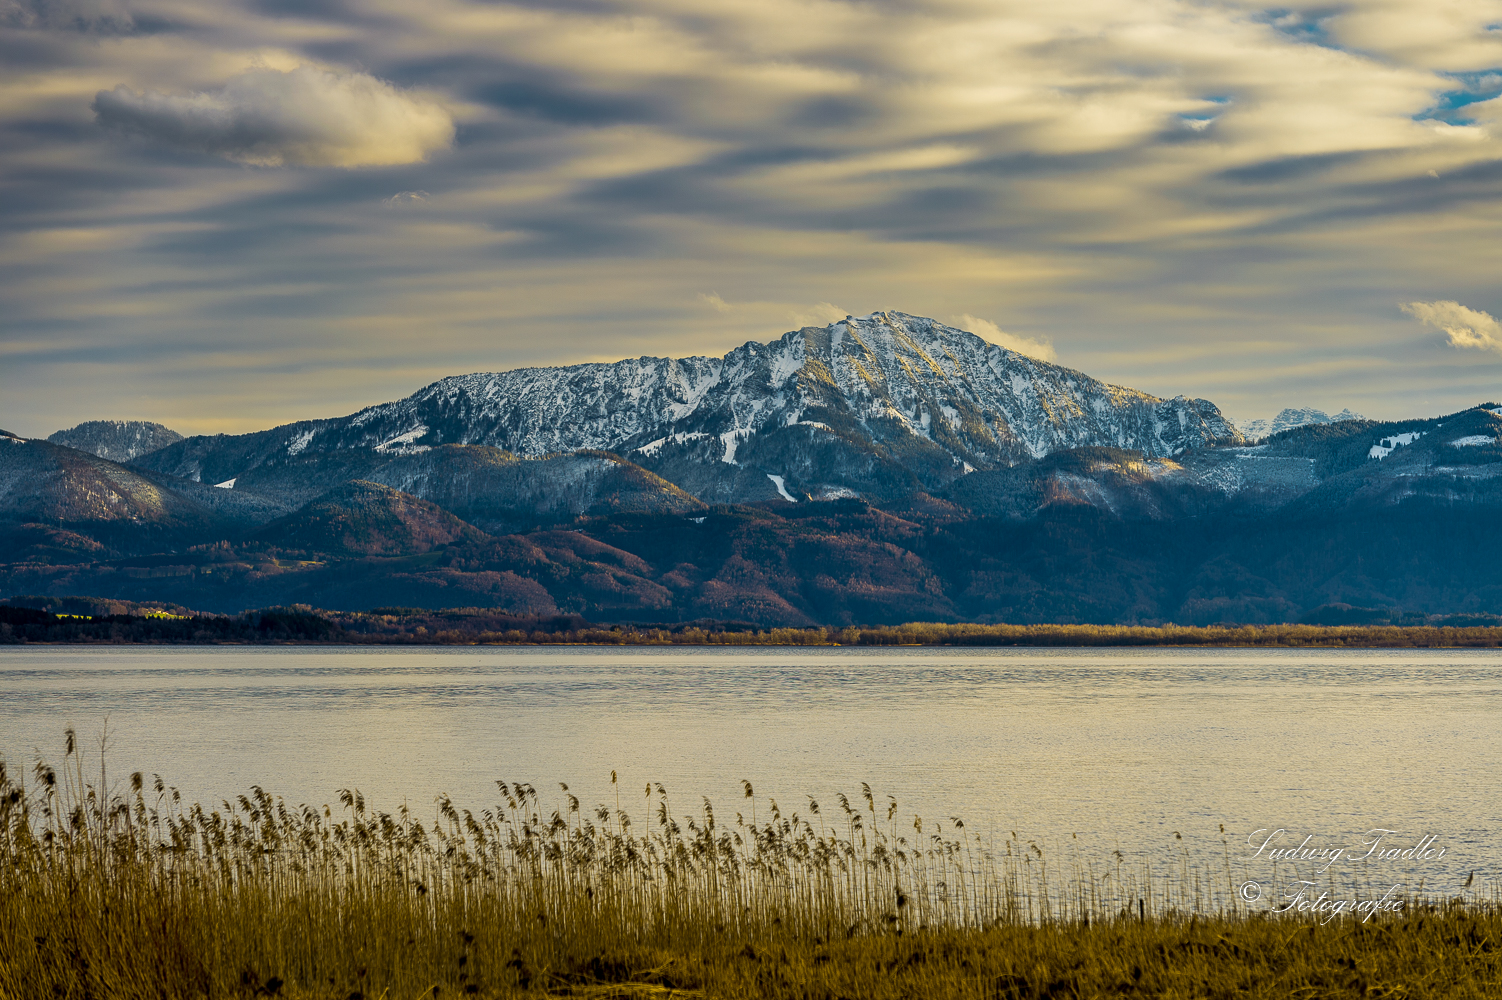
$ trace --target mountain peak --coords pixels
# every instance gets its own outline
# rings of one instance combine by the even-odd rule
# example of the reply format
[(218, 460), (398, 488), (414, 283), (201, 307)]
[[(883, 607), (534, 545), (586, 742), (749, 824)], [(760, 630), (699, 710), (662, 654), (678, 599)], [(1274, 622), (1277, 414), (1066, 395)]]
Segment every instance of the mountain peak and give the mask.
[(1365, 420), (1364, 416), (1347, 408), (1332, 417), (1322, 410), (1307, 407), (1282, 409), (1272, 420), (1257, 419), (1236, 424), (1248, 439), (1258, 439), (1268, 437), (1296, 427), (1311, 425), (1323, 425), (1353, 420)]
[[(345, 418), (304, 422), (263, 433), (252, 446), (238, 438), (211, 447), (241, 454), (246, 464), (313, 453), (358, 450), (393, 456), (417, 454), (441, 444), (489, 445), (525, 458), (592, 449), (617, 453), (708, 502), (777, 501), (857, 495), (884, 498), (942, 486), (971, 470), (1006, 467), (1067, 448), (1106, 445), (1163, 457), (1215, 441), (1242, 442), (1240, 435), (1211, 402), (1183, 397), (1162, 399), (998, 346), (972, 333), (920, 316), (885, 310), (789, 332), (770, 342), (750, 341), (720, 357), (643, 357), (613, 362), (462, 375), (441, 379), (403, 400), (371, 407)], [(211, 481), (228, 480), (246, 471), (221, 462)], [(191, 477), (196, 469), (160, 466), (154, 456), (153, 467)]]

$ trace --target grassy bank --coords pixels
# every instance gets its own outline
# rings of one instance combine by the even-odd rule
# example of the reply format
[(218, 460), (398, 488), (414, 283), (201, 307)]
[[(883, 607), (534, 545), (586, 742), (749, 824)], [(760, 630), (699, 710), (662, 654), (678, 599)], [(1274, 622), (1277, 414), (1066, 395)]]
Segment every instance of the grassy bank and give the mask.
[(132, 774), (114, 795), (101, 758), (89, 778), (70, 735), (63, 764), (0, 774), (0, 998), (282, 997), (363, 1000), (456, 996), (881, 998), (892, 997), (1490, 997), (1502, 995), (1502, 914), (1485, 902), (1409, 903), (1365, 922), (1345, 916), (1325, 923), (1252, 912), (1237, 901), (1231, 860), (1199, 869), (1185, 857), (1167, 870), (1052, 856), (1029, 842), (981, 843), (958, 820), (929, 824), (865, 789), (854, 801), (801, 802), (796, 813), (747, 787), (728, 814), (699, 799), (687, 814), (662, 786), (620, 789), (616, 801), (586, 808), (564, 786), (546, 795), (527, 783), (497, 782), (496, 805), (475, 813), (441, 798), (430, 815), (376, 810), (350, 789), (334, 808), (292, 807), (259, 789), (216, 807), (185, 803), (158, 779)]
[[(201, 615), (177, 608), (173, 613), (60, 614), (24, 605), (0, 603), (0, 643), (153, 644), (582, 645), (788, 646), (1135, 647), (1497, 648), (1502, 645), (1502, 627), (1458, 624), (1388, 625), (1320, 625), (1128, 626), (1061, 624), (999, 625), (914, 622), (898, 626), (773, 628), (735, 622), (702, 621), (685, 623), (595, 625), (577, 615), (514, 616), (484, 608), (437, 610), (392, 608), (361, 612), (328, 612), (304, 606), (262, 609), (235, 616)], [(77, 606), (87, 607), (92, 598), (70, 598)]]

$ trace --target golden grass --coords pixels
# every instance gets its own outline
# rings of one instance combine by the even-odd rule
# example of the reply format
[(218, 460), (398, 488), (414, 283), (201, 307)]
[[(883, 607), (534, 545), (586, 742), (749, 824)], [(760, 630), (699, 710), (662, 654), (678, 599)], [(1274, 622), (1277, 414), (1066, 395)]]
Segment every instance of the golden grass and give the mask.
[(499, 805), (476, 815), (441, 798), (431, 819), (374, 810), (356, 791), (342, 791), (337, 809), (292, 808), (259, 789), (215, 808), (183, 804), (173, 790), (134, 774), (122, 794), (112, 795), (101, 755), (97, 779), (88, 782), (71, 734), (61, 769), (38, 763), (29, 781), (0, 769), (0, 999), (281, 997), (359, 1000), (446, 997), (736, 998), (1067, 997), (1498, 997), (1502, 914), (1487, 902), (1411, 903), (1401, 915), (1326, 923), (1250, 914), (1235, 903), (1230, 858), (1199, 871), (1186, 858), (1166, 872), (1053, 858), (1029, 842), (980, 843), (955, 819), (936, 830), (869, 792), (825, 810), (809, 799), (797, 815), (746, 788), (735, 822), (721, 821), (707, 799), (681, 817), (660, 785), (637, 791), (649, 811), (640, 831), (619, 801), (588, 810), (562, 785), (551, 807), (531, 784), (497, 782)]
[(356, 613), (320, 612), (344, 630), (337, 641), (357, 643), (414, 642), (429, 644), (577, 644), (605, 645), (820, 646), (1139, 647), (1180, 646), (1222, 648), (1265, 647), (1338, 648), (1495, 648), (1502, 644), (1502, 626), (1327, 626), (1296, 624), (1207, 626), (1135, 626), (1051, 624), (999, 625), (913, 622), (901, 625), (871, 627), (749, 628), (736, 631), (691, 626), (602, 626), (552, 631), (520, 629), (498, 630), (467, 626), (462, 609), (402, 621)]

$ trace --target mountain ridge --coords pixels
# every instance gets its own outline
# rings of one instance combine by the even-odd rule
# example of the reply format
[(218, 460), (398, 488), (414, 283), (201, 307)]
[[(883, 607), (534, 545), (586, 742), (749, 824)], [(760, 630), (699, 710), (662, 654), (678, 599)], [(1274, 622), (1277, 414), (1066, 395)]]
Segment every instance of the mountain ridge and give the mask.
[[(603, 621), (673, 621), (712, 617), (775, 625), (899, 623), (905, 621), (1189, 623), (1294, 621), (1320, 607), (1343, 604), (1409, 614), (1502, 613), (1502, 591), (1489, 574), (1502, 549), (1502, 406), (1488, 404), (1442, 417), (1393, 422), (1355, 421), (1293, 428), (1254, 446), (1208, 447), (1161, 459), (1099, 446), (1065, 450), (1024, 465), (963, 475), (937, 496), (918, 491), (876, 505), (860, 499), (705, 506), (619, 457), (592, 453), (524, 460), (483, 446), (444, 446), (390, 460), (391, 478), (416, 491), (430, 477), (448, 492), (448, 505), (471, 513), (530, 496), (530, 514), (491, 536), (444, 507), (384, 484), (343, 482), (272, 526), (257, 527), (286, 508), (253, 492), (214, 487), (139, 470), (38, 440), (0, 446), (0, 517), (25, 522), (0, 525), (0, 592), (160, 601), (222, 611), (296, 602), (344, 611), (383, 606), (490, 607), (521, 614), (581, 614)], [(554, 514), (540, 501), (576, 496)], [(39, 481), (28, 470), (55, 469)]]
[(756, 502), (788, 494), (815, 497), (866, 495), (882, 499), (944, 485), (972, 469), (1011, 466), (1066, 447), (1113, 446), (1167, 456), (1217, 440), (1241, 443), (1243, 437), (1209, 400), (1155, 397), (989, 343), (973, 333), (898, 312), (880, 312), (786, 333), (770, 343), (751, 341), (721, 357), (651, 358), (445, 377), (401, 400), (371, 406), (345, 417), (302, 421), (247, 435), (190, 438), (136, 459), (143, 467), (205, 482), (230, 481), (265, 463), (316, 453), (364, 452), (395, 457), (446, 444), (485, 445), (530, 458), (589, 449), (615, 452), (710, 502)]
[(1312, 424), (1326, 424), (1368, 419), (1346, 408), (1332, 417), (1324, 411), (1309, 407), (1283, 408), (1273, 419), (1259, 419), (1244, 421), (1235, 421), (1236, 425), (1249, 440), (1256, 440), (1273, 436), (1291, 429)]

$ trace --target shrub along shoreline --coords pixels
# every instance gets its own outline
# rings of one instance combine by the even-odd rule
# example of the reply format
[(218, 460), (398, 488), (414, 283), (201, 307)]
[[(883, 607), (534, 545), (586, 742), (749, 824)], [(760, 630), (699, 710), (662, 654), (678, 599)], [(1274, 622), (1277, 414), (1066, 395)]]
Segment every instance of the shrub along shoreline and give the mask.
[(746, 623), (706, 620), (684, 623), (596, 625), (577, 615), (516, 616), (485, 609), (446, 609), (379, 608), (369, 612), (331, 612), (304, 606), (262, 609), (234, 616), (199, 614), (182, 608), (131, 606), (122, 613), (72, 613), (59, 610), (63, 606), (88, 608), (92, 598), (12, 598), (0, 605), (0, 643), (104, 644), (581, 645), (784, 646), (1135, 647), (1495, 648), (1502, 644), (1502, 626), (1456, 624), (1374, 625), (1309, 625), (1122, 626), (1077, 624), (991, 624), (911, 623), (893, 626), (764, 627)]

